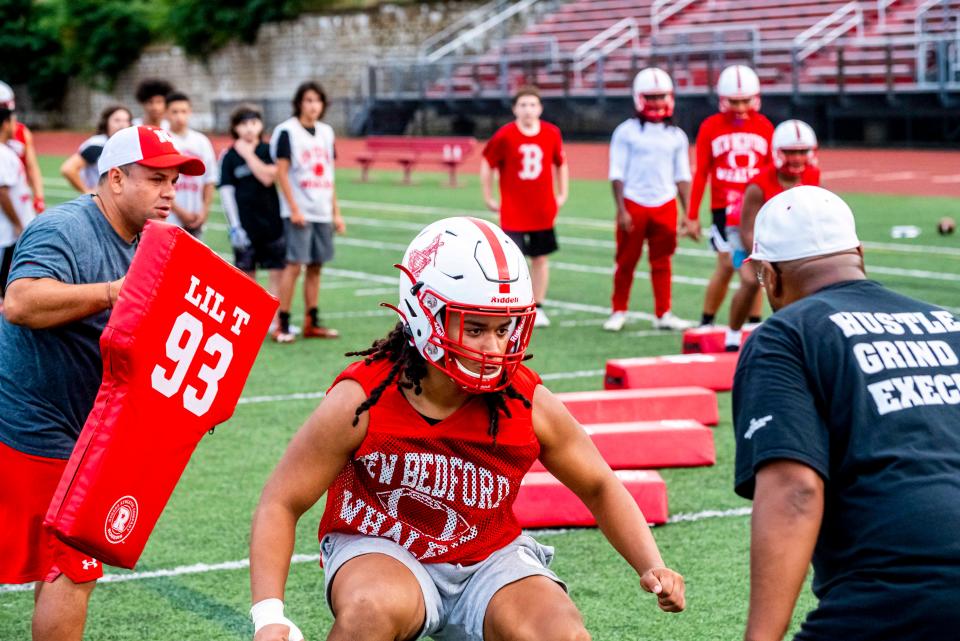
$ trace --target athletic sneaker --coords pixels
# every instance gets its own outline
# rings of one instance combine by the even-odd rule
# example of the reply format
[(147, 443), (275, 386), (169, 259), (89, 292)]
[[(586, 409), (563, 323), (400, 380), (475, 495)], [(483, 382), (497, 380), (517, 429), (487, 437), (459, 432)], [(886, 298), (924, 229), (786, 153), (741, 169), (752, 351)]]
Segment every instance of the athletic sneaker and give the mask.
[(742, 330), (732, 330), (731, 328), (727, 328), (725, 334), (725, 352), (735, 352), (739, 351), (740, 346), (742, 339)]
[(673, 315), (672, 312), (668, 311), (653, 321), (654, 329), (682, 331), (693, 327), (693, 323), (689, 321), (681, 319)]
[(335, 329), (325, 327), (321, 325), (314, 325), (310, 317), (307, 317), (302, 332), (304, 338), (313, 338), (334, 339), (339, 337), (339, 332)]
[(626, 311), (617, 311), (612, 313), (610, 317), (604, 322), (603, 327), (604, 330), (612, 332), (617, 332), (622, 329), (626, 321)]
[(551, 323), (549, 319), (540, 307), (536, 307), (536, 314), (534, 322), (534, 327), (549, 327)]
[(276, 328), (271, 332), (271, 336), (274, 341), (281, 344), (294, 342), (296, 336), (291, 332), (283, 332), (280, 328)]

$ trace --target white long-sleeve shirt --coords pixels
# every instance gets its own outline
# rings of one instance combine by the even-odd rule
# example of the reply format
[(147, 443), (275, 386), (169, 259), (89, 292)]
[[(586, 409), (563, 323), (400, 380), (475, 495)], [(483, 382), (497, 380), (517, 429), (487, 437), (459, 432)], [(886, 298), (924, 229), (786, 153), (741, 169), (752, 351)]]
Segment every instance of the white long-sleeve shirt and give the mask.
[(642, 127), (639, 119), (634, 117), (620, 124), (613, 133), (610, 148), (609, 181), (619, 180), (624, 183), (624, 197), (646, 207), (658, 207), (677, 197), (677, 183), (691, 180), (689, 157), (689, 143), (686, 134), (678, 127), (657, 123), (645, 122)]

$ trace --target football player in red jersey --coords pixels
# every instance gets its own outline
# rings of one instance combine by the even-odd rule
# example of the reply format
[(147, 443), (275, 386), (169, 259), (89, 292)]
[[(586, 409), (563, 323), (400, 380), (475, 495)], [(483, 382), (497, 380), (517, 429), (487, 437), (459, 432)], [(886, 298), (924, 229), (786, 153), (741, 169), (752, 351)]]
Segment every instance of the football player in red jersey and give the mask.
[[(711, 325), (725, 297), (734, 271), (729, 245), (726, 238), (726, 216), (729, 209), (738, 205), (747, 182), (759, 172), (761, 167), (772, 160), (770, 148), (773, 124), (760, 113), (760, 85), (758, 75), (751, 69), (743, 65), (732, 65), (723, 70), (718, 80), (717, 90), (720, 100), (720, 112), (709, 117), (701, 123), (696, 142), (696, 164), (686, 231), (687, 235), (695, 239), (700, 237), (699, 209), (708, 178), (710, 179), (712, 224), (710, 228), (710, 242), (717, 254), (717, 263), (706, 290), (701, 325)], [(757, 295), (751, 319), (758, 322), (761, 302)]]
[[(537, 306), (536, 326), (549, 326), (549, 320), (541, 307), (547, 291), (549, 278), (548, 255), (558, 249), (554, 227), (557, 213), (567, 199), (569, 175), (559, 128), (540, 119), (543, 109), (538, 89), (528, 85), (518, 90), (513, 101), (513, 110), (516, 120), (500, 128), (485, 146), (481, 163), (481, 181), (484, 199), (489, 209), (500, 214), (500, 225), (529, 258), (535, 299)], [(501, 202), (497, 202), (492, 193), (493, 173), (498, 173)], [(558, 192), (554, 191), (554, 173), (550, 167), (555, 167)]]
[(283, 596), (299, 517), (326, 494), (326, 504), (319, 531), (327, 599), (336, 619), (327, 639), (343, 641), (432, 637), (467, 641), (525, 639), (587, 639), (583, 621), (560, 579), (548, 567), (554, 551), (522, 533), (512, 509), (522, 479), (537, 458), (590, 508), (606, 537), (638, 573), (641, 588), (657, 595), (660, 608), (673, 613), (684, 608), (684, 578), (664, 565), (640, 509), (561, 402), (542, 385), (538, 375), (523, 365), (536, 311), (529, 274), (521, 250), (495, 225), (475, 218), (449, 218), (428, 225), (410, 244), (400, 266), (398, 325), (369, 349), (351, 354), (365, 357), (342, 371), (319, 407), (296, 435), (266, 485), (252, 523), (251, 574), (255, 641), (297, 640), (303, 636), (284, 612)]
[(814, 130), (806, 123), (799, 120), (787, 120), (776, 127), (772, 139), (773, 157), (774, 161), (750, 181), (745, 189), (741, 206), (727, 218), (727, 236), (731, 247), (733, 266), (740, 274), (740, 287), (731, 299), (729, 325), (725, 341), (727, 351), (739, 351), (741, 339), (741, 331), (753, 302), (761, 291), (754, 266), (743, 264), (753, 245), (753, 228), (755, 219), (761, 207), (770, 199), (787, 189), (800, 185), (820, 186), (820, 174), (816, 155), (818, 143)]
[[(32, 133), (28, 127), (15, 119), (15, 125), (14, 136), (6, 143), (16, 152), (24, 166), (30, 188), (33, 194), (33, 208), (36, 214), (42, 213), (45, 209), (45, 204), (43, 184)], [(6, 108), (15, 111), (15, 94), (9, 85), (0, 80), (0, 107)]]

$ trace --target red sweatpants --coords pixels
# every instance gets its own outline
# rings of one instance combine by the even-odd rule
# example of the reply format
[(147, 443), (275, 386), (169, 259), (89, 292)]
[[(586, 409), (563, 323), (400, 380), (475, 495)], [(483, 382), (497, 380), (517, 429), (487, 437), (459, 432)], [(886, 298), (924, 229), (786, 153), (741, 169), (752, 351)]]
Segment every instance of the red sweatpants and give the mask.
[(658, 317), (671, 310), (671, 259), (677, 247), (677, 209), (676, 200), (672, 200), (658, 207), (652, 208), (642, 206), (625, 198), (626, 208), (632, 219), (633, 227), (629, 234), (617, 225), (616, 234), (616, 263), (612, 301), (612, 311), (627, 311), (634, 270), (642, 255), (644, 240), (649, 244), (649, 259), (655, 306), (655, 313)]

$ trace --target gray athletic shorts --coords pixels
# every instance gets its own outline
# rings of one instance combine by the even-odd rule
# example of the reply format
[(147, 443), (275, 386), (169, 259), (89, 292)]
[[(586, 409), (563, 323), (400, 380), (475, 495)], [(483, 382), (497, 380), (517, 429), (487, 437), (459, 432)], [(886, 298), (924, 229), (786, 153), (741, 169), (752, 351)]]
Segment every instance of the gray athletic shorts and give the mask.
[(348, 561), (364, 554), (377, 553), (384, 554), (400, 561), (414, 574), (422, 590), (426, 612), (425, 624), (418, 638), (430, 637), (437, 641), (482, 641), (484, 619), (489, 602), (496, 592), (504, 586), (530, 576), (546, 576), (566, 590), (566, 585), (548, 568), (554, 555), (553, 547), (541, 545), (531, 537), (522, 535), (481, 562), (470, 566), (445, 563), (422, 563), (401, 546), (389, 539), (359, 535), (333, 533), (325, 536), (321, 542), (321, 550), (325, 572), (325, 590), (327, 602), (332, 608), (331, 587), (337, 571)]
[(289, 219), (283, 219), (286, 244), (286, 263), (291, 263), (311, 265), (328, 263), (334, 256), (333, 229), (331, 223), (308, 222), (303, 226), (294, 225)]

